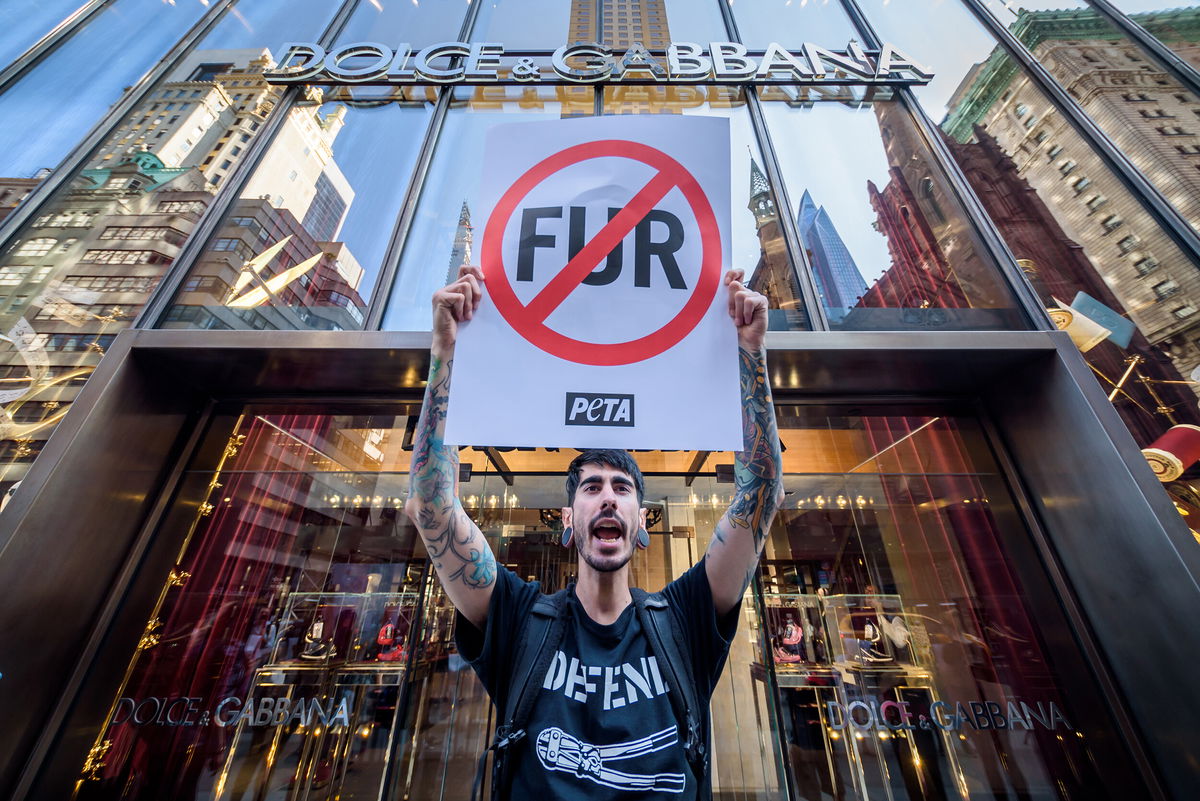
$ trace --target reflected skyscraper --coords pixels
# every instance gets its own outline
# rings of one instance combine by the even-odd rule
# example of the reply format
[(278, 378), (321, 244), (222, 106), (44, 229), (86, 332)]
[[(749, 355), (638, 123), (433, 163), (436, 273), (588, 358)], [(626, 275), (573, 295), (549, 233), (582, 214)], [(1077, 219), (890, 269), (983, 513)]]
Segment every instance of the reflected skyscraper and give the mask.
[(665, 0), (572, 0), (569, 28), (569, 41), (600, 41), (614, 48), (626, 48), (636, 43), (652, 49), (665, 48), (671, 40), (667, 17)]
[(471, 223), (471, 215), (468, 203), (464, 200), (460, 211), (460, 215), (451, 250), (447, 273), (447, 284), (457, 280), (459, 267), (472, 264), (473, 227)]
[(798, 228), (805, 249), (808, 253), (814, 275), (823, 297), (830, 322), (835, 324), (841, 321), (867, 290), (866, 282), (831, 218), (823, 206), (817, 206), (806, 189), (801, 199), (798, 215)]

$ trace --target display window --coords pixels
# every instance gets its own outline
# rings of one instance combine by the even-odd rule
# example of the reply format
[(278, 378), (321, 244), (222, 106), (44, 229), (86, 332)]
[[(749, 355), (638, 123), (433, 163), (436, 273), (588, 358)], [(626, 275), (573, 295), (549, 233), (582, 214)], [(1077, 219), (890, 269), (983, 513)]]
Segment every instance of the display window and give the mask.
[[(743, 600), (739, 628), (712, 704), (715, 792), (800, 798), (893, 799), (1026, 797), (1103, 799), (1130, 779), (1090, 669), (1069, 636), (1035, 543), (973, 417), (943, 406), (828, 408), (780, 405), (786, 495), (754, 582)], [(74, 786), (76, 799), (466, 798), (495, 721), (488, 697), (453, 645), (454, 614), (403, 511), (416, 408), (346, 413), (249, 408), (214, 416), (182, 476), (145, 561), (167, 570), (142, 569), (137, 596), (155, 599), (140, 619), (143, 632), (132, 653), (106, 645), (102, 660), (127, 664)], [(573, 449), (463, 448), (459, 497), (505, 567), (553, 592), (572, 581), (575, 554), (560, 544), (564, 477)], [(656, 590), (703, 558), (714, 526), (732, 497), (732, 453), (639, 452), (652, 545), (633, 562), (633, 584)]]

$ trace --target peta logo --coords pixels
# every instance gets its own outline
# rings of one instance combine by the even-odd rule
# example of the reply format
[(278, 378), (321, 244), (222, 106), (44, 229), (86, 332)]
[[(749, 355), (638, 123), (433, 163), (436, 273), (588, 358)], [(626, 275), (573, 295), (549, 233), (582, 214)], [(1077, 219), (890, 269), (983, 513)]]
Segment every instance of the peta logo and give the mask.
[(634, 427), (634, 396), (629, 394), (596, 394), (567, 392), (565, 425), (607, 426)]

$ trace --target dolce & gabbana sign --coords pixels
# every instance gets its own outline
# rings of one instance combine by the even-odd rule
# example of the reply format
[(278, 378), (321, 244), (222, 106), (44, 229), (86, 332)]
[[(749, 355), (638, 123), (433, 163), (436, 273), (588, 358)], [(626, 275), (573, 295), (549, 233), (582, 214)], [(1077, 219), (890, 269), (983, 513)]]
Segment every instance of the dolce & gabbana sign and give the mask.
[(773, 42), (764, 50), (751, 50), (735, 42), (673, 42), (664, 50), (652, 51), (637, 43), (621, 52), (597, 42), (576, 42), (551, 51), (506, 51), (502, 43), (442, 42), (415, 50), (410, 44), (389, 45), (371, 42), (340, 45), (328, 50), (315, 43), (286, 43), (278, 66), (264, 74), (271, 84), (367, 85), (446, 84), (585, 84), (606, 82), (628, 84), (724, 84), (923, 85), (934, 76), (929, 69), (886, 42), (877, 50), (866, 50), (852, 40), (843, 51), (833, 51), (809, 42), (791, 50)]

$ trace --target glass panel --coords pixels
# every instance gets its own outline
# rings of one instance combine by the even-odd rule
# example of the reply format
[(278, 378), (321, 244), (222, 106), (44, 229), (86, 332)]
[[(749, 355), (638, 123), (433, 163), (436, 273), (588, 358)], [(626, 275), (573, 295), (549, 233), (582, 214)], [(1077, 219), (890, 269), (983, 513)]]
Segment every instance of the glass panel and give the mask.
[(789, 260), (778, 217), (776, 195), (761, 167), (762, 158), (748, 115), (745, 92), (738, 87), (711, 86), (707, 87), (609, 87), (604, 90), (604, 110), (606, 114), (678, 114), (724, 117), (730, 122), (730, 176), (732, 220), (732, 267), (745, 270), (748, 286), (766, 295), (769, 302), (769, 327), (773, 330), (808, 329), (809, 325), (795, 267)]
[(339, 90), (331, 103), (297, 105), (205, 251), (196, 262), (160, 325), (167, 328), (219, 328), (361, 330), (365, 313), (408, 182), (437, 94), (433, 89), (411, 88), (404, 90)]
[[(197, 0), (183, 0), (169, 5), (158, 0), (119, 0), (105, 9), (0, 97), (0, 115), (9, 120), (21, 120), (21, 124), (0, 127), (0, 176), (32, 178), (42, 169), (53, 168), (131, 84), (135, 83), (206, 11), (208, 4)], [(28, 131), (39, 131), (37, 137), (29, 137)]]
[[(998, 0), (990, 0), (988, 7), (1030, 50), (1079, 102), (1081, 106), (1188, 220), (1200, 220), (1200, 99), (1163, 70), (1117, 28), (1082, 1), (1043, 0), (1014, 11)], [(1200, 8), (1191, 12), (1196, 38), (1200, 40)], [(1037, 124), (1033, 113), (1023, 116), (1020, 123), (1027, 131)]]
[(17, 0), (0, 7), (0, 30), (4, 30), (4, 36), (0, 40), (0, 68), (4, 68), (76, 10), (86, 4), (83, 0), (50, 0), (46, 3), (33, 0)]
[[(911, 5), (865, 0), (866, 12), (883, 37), (897, 43), (938, 41), (936, 79), (916, 92), (929, 114), (938, 120), (956, 160), (1054, 318), (1071, 333), (1139, 444), (1146, 446), (1175, 423), (1200, 424), (1194, 387), (1185, 382), (1200, 361), (1200, 273), (1135, 199), (965, 8), (949, 3), (927, 4), (923, 14), (914, 14)], [(1096, 92), (1148, 144), (1129, 150), (1136, 159), (1139, 150), (1158, 147), (1165, 138), (1137, 110), (1157, 106), (1150, 88), (1115, 86)], [(1169, 279), (1177, 283), (1178, 291), (1155, 291), (1154, 286)], [(1135, 324), (1136, 331), (1123, 330), (1125, 318)], [(1164, 169), (1176, 162), (1164, 156)], [(1094, 320), (1106, 321), (1101, 329), (1091, 324)]]
[(1120, 783), (1133, 781), (1122, 764), (1101, 761), (1093, 738), (1104, 733), (1097, 687), (1077, 684), (1081, 656), (1057, 638), (1067, 625), (1057, 605), (1047, 604), (1046, 579), (975, 426), (965, 418), (880, 410), (864, 417), (800, 408), (782, 417), (787, 499), (767, 543), (760, 571), (761, 605), (753, 632), (761, 647), (750, 672), (773, 697), (776, 733), (785, 742), (792, 797), (873, 799), (1124, 798)]
[(1195, 45), (1200, 38), (1200, 0), (1113, 0), (1113, 5), (1126, 14), (1194, 66), (1200, 67), (1200, 49)]
[[(714, 797), (840, 799), (1128, 798), (1129, 757), (1099, 732), (1112, 725), (983, 440), (971, 420), (916, 409), (856, 411), (780, 407), (788, 499), (770, 536), (756, 585), (743, 603), (738, 632), (712, 702)], [(403, 413), (280, 413), (250, 410), (216, 419), (149, 549), (158, 572), (142, 571), (157, 597), (137, 649), (106, 644), (101, 659), (130, 666), (92, 745), (97, 758), (78, 776), (77, 799), (406, 798), (421, 801), (466, 799), (495, 721), (487, 695), (454, 648), (452, 609), (429, 569), (426, 552), (402, 512), (415, 418)], [(552, 593), (575, 574), (574, 554), (560, 546), (564, 474), (574, 450), (464, 448), (460, 497), (503, 565)], [(655, 590), (700, 560), (734, 487), (720, 478), (734, 461), (732, 453), (642, 452), (651, 548), (634, 558), (633, 584)]]
[[(0, 258), (0, 379), (0, 488), (19, 482), (119, 331), (131, 324), (227, 176), (278, 101), (281, 90), (265, 85), (261, 73), (272, 61), (265, 43), (317, 38), (333, 9), (322, 0), (281, 5), (273, 0), (244, 1), (160, 82), (85, 160), (85, 166), (20, 230)], [(4, 150), (4, 154), (35, 151), (42, 136), (30, 137), (29, 130), (57, 131), (56, 122), (44, 128), (34, 119), (27, 125), (7, 125), (0, 137), (21, 134), (21, 146)], [(157, 3), (131, 24), (134, 32), (145, 21), (159, 37), (167, 21), (156, 16), (191, 3), (172, 6)], [(0, 208), (31, 188), (32, 180), (0, 179)], [(77, 106), (51, 93), (42, 101), (69, 110)], [(122, 40), (98, 21), (86, 30), (109, 31), (110, 40)], [(87, 87), (68, 81), (70, 90), (87, 96)]]
[(472, 251), (477, 203), (472, 203), (478, 191), (485, 138), (491, 126), (516, 121), (532, 121), (591, 115), (594, 107), (594, 90), (591, 86), (538, 87), (494, 86), (486, 87), (459, 87), (446, 117), (407, 238), (397, 277), (383, 322), (384, 330), (429, 330), (431, 323), (430, 299), (434, 291), (456, 276), (460, 265), (474, 263)]
[(858, 37), (854, 28), (840, 3), (825, 0), (743, 0), (731, 6), (742, 42), (752, 49), (762, 49), (773, 42), (794, 48), (804, 41), (835, 50), (844, 48), (850, 39)]
[[(977, 330), (1022, 328), (1027, 326), (1011, 292), (977, 240), (975, 231), (902, 106), (891, 101), (812, 102), (819, 94), (769, 86), (761, 91), (764, 113), (793, 204), (800, 233), (831, 328), (843, 330)], [(819, 151), (834, 157), (814, 159)]]
[(496, 0), (482, 6), (472, 34), (472, 41), (501, 42), (509, 49), (553, 50), (565, 42), (601, 42), (616, 48), (624, 48), (638, 42), (651, 49), (663, 49), (672, 41), (706, 42), (726, 40), (726, 31), (715, 0), (569, 0)]
[[(236, 202), (194, 266), (160, 325), (168, 328), (361, 330), (365, 314), (437, 95), (435, 88), (341, 87), (316, 96), (325, 103), (307, 102), (295, 107)], [(394, 41), (403, 36), (419, 44), (456, 38), (463, 16), (462, 6), (364, 3), (355, 11), (339, 41)], [(212, 165), (220, 170), (225, 162), (218, 153)]]

